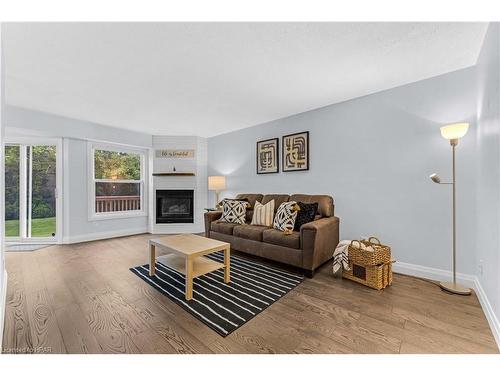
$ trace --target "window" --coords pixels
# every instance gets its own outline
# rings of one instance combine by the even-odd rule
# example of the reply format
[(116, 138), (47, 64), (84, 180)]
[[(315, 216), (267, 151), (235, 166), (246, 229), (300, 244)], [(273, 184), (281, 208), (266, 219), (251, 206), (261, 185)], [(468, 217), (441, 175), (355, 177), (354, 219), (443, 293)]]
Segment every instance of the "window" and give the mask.
[(146, 215), (145, 205), (144, 167), (145, 153), (139, 150), (124, 148), (117, 146), (93, 144), (90, 147), (90, 202), (89, 219), (100, 219), (128, 216)]

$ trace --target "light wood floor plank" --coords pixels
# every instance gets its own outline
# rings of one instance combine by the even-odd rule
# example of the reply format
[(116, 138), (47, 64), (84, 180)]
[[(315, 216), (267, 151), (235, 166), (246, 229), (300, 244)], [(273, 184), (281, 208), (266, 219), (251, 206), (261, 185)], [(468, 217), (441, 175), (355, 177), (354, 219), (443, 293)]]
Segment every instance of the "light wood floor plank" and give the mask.
[(68, 353), (81, 354), (98, 354), (103, 353), (103, 349), (92, 332), (88, 323), (78, 305), (74, 304), (69, 305), (56, 310), (55, 312), (59, 327)]
[(401, 350), (401, 353), (429, 353), (427, 352), (448, 354), (463, 353), (479, 354), (480, 353), (498, 353), (497, 349), (491, 346), (485, 346), (473, 341), (463, 339), (445, 332), (426, 327), (412, 322), (407, 322), (405, 326), (405, 336)]
[(153, 329), (149, 329), (133, 337), (132, 339), (138, 348), (140, 348), (141, 352), (145, 354), (177, 354), (176, 350), (171, 346), (165, 338), (160, 335)]
[(50, 300), (46, 289), (39, 289), (26, 295), (26, 306), (30, 323), (30, 330), (32, 339), (33, 349), (38, 352), (59, 354), (58, 353), (67, 353), (60, 331), (54, 310), (50, 303)]
[(7, 300), (5, 312), (5, 321), (3, 339), (3, 348), (4, 352), (14, 354), (21, 353), (29, 353), (33, 351), (33, 345), (30, 326), (26, 303), (25, 295), (23, 289), (15, 289), (9, 293)]

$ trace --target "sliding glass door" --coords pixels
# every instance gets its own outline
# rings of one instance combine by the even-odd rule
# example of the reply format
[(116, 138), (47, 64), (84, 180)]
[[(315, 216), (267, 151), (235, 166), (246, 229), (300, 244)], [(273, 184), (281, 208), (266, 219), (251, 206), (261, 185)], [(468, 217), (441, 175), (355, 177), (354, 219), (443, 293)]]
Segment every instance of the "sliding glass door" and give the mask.
[(38, 141), (34, 143), (6, 143), (5, 148), (5, 235), (8, 241), (29, 241), (50, 242), (58, 240), (58, 227), (60, 206), (58, 195), (58, 173), (58, 152), (59, 146), (57, 141), (42, 142)]
[(21, 233), (20, 228), (20, 177), (20, 145), (6, 145), (5, 148), (5, 224), (5, 236), (12, 238), (19, 238)]

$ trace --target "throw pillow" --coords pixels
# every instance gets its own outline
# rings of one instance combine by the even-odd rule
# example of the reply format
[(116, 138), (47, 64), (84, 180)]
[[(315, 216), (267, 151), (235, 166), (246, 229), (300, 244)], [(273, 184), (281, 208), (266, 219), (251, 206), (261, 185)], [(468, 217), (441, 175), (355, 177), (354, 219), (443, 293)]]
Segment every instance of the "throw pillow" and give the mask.
[(248, 202), (233, 200), (222, 200), (222, 215), (219, 221), (223, 222), (241, 224), (245, 224), (245, 220), (246, 210)]
[(280, 205), (278, 209), (274, 218), (273, 227), (275, 229), (285, 232), (285, 234), (293, 232), (295, 222), (297, 215), (297, 213), (300, 209), (295, 201), (291, 201), (289, 202), (285, 202)]
[(246, 202), (248, 203), (247, 208), (249, 208), (250, 204), (247, 198), (235, 199), (237, 198), (225, 198), (221, 201), (217, 203), (219, 204), (217, 205), (222, 206), (224, 201), (228, 200), (233, 201), (237, 201)]
[(270, 227), (273, 225), (273, 220), (275, 203), (274, 199), (264, 205), (257, 200), (255, 203), (251, 225), (260, 225)]
[(298, 202), (300, 209), (298, 212), (294, 227), (294, 231), (300, 231), (300, 227), (306, 223), (314, 221), (318, 208), (318, 202), (312, 203), (306, 203)]

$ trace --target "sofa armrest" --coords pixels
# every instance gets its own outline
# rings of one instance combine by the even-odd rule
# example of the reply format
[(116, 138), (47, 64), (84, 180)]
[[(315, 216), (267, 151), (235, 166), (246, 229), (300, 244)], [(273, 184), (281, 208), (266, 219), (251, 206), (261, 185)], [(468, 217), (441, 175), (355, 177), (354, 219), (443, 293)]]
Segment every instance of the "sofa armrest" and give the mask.
[(339, 227), (340, 219), (334, 216), (333, 217), (323, 218), (302, 225), (300, 229), (300, 241), (303, 252), (303, 269), (313, 271), (328, 260), (332, 258), (334, 250), (339, 242)]
[(205, 237), (209, 238), (210, 236), (210, 232), (211, 224), (212, 222), (217, 220), (222, 216), (222, 212), (220, 211), (212, 211), (204, 213), (205, 233)]

